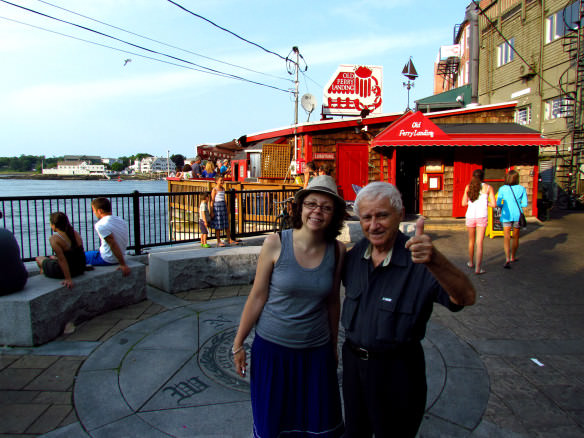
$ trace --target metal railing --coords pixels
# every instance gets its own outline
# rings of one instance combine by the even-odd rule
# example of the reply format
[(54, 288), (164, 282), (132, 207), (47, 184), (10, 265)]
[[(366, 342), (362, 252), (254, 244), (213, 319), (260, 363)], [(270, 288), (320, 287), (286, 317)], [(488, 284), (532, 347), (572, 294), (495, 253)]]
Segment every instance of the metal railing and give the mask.
[[(199, 206), (203, 196), (210, 193), (205, 191), (172, 193), (141, 193), (137, 191), (128, 194), (103, 194), (112, 202), (112, 214), (119, 216), (128, 222), (130, 239), (128, 249), (138, 256), (148, 248), (200, 241), (199, 221)], [(37, 256), (46, 256), (52, 253), (49, 241), (51, 233), (49, 218), (50, 212), (61, 211), (67, 215), (72, 225), (80, 234), (83, 240), (85, 250), (99, 250), (100, 241), (94, 227), (96, 220), (92, 212), (91, 202), (97, 195), (68, 195), (57, 196), (0, 197), (0, 210), (3, 214), (0, 225), (13, 233), (21, 249), (21, 256), (24, 261), (32, 261)], [(274, 222), (280, 213), (278, 203), (293, 195), (296, 190), (259, 190), (245, 191), (227, 190), (226, 194), (231, 234), (235, 237), (259, 235), (272, 231)]]

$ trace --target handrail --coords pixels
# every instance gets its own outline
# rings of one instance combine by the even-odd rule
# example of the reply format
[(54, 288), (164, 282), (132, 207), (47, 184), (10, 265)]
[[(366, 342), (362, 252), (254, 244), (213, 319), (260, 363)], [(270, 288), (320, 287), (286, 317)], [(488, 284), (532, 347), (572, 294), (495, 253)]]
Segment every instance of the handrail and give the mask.
[[(152, 247), (168, 246), (181, 243), (196, 242), (200, 240), (198, 221), (198, 213), (202, 194), (210, 191), (206, 185), (187, 186), (174, 185), (173, 189), (180, 187), (181, 191), (150, 193), (103, 194), (98, 196), (108, 197), (112, 204), (112, 214), (122, 217), (127, 222), (130, 239), (128, 249), (137, 255)], [(91, 200), (99, 195), (91, 195), (78, 195), (11, 197), (0, 197), (0, 209), (3, 214), (0, 225), (13, 233), (21, 249), (21, 256), (24, 261), (32, 261), (37, 256), (46, 256), (52, 253), (48, 240), (52, 232), (49, 223), (50, 212), (61, 211), (67, 214), (73, 226), (82, 236), (85, 250), (98, 250), (100, 242), (94, 228), (96, 218), (92, 215)], [(279, 188), (268, 190), (236, 190), (232, 188), (225, 191), (232, 236), (237, 237), (257, 235), (271, 231), (279, 211), (275, 211), (273, 201), (281, 201), (293, 195), (298, 188)]]

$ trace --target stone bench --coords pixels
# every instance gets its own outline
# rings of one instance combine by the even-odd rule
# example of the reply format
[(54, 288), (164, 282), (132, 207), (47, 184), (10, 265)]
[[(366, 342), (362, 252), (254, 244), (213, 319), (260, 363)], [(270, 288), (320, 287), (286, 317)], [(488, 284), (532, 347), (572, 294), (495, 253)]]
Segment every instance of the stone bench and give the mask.
[(261, 246), (233, 246), (222, 248), (196, 249), (181, 250), (177, 248), (167, 252), (149, 253), (148, 283), (168, 293), (175, 293), (190, 290), (222, 286), (251, 284), (254, 278)]
[(73, 289), (68, 289), (61, 285), (61, 280), (48, 278), (43, 275), (30, 276), (23, 291), (0, 297), (0, 345), (23, 346), (32, 346), (45, 343), (59, 336), (68, 322), (77, 322), (85, 320), (119, 307), (139, 302), (146, 298), (146, 266), (132, 261), (127, 261), (132, 273), (124, 278), (120, 271), (116, 270), (117, 266), (98, 267), (73, 279), (74, 285)]

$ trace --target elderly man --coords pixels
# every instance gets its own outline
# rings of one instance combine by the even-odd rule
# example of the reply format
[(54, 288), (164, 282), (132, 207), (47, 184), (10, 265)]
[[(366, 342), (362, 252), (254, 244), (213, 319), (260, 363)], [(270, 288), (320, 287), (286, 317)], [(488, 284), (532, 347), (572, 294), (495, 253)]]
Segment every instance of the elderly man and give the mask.
[(415, 437), (424, 414), (427, 390), (424, 353), (421, 344), (435, 301), (454, 312), (474, 303), (476, 293), (469, 279), (437, 250), (433, 247), (430, 237), (423, 232), (423, 218), (417, 222), (415, 236), (409, 239), (399, 231), (399, 224), (404, 215), (401, 197), (397, 189), (389, 183), (374, 182), (359, 191), (355, 203), (355, 212), (359, 217), (365, 237), (348, 252), (343, 282), (346, 294), (341, 319), (346, 338), (343, 348), (343, 389), (347, 438), (352, 437)]

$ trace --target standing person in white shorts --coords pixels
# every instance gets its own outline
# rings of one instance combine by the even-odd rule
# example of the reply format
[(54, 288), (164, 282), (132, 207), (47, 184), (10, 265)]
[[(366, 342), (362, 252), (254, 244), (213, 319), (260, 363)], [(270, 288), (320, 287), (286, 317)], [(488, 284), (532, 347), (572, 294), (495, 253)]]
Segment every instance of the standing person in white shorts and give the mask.
[[(467, 206), (466, 219), (466, 225), (468, 232), (468, 248), (469, 260), (467, 263), (467, 267), (475, 270), (475, 274), (482, 274), (486, 271), (482, 268), (483, 250), (483, 243), (485, 235), (485, 231), (488, 224), (488, 207), (496, 208), (496, 203), (493, 189), (490, 185), (483, 183), (484, 177), (484, 171), (481, 169), (476, 169), (473, 173), (470, 183), (466, 186), (462, 201), (462, 206)], [(476, 243), (476, 261), (475, 258), (475, 241)]]
[(95, 229), (99, 236), (101, 244), (99, 251), (85, 251), (86, 264), (96, 266), (105, 266), (119, 264), (119, 268), (124, 276), (130, 275), (130, 269), (125, 262), (124, 253), (129, 241), (128, 223), (123, 219), (112, 214), (110, 200), (104, 197), (98, 197), (93, 200), (91, 204), (93, 213), (98, 220), (95, 225)]

